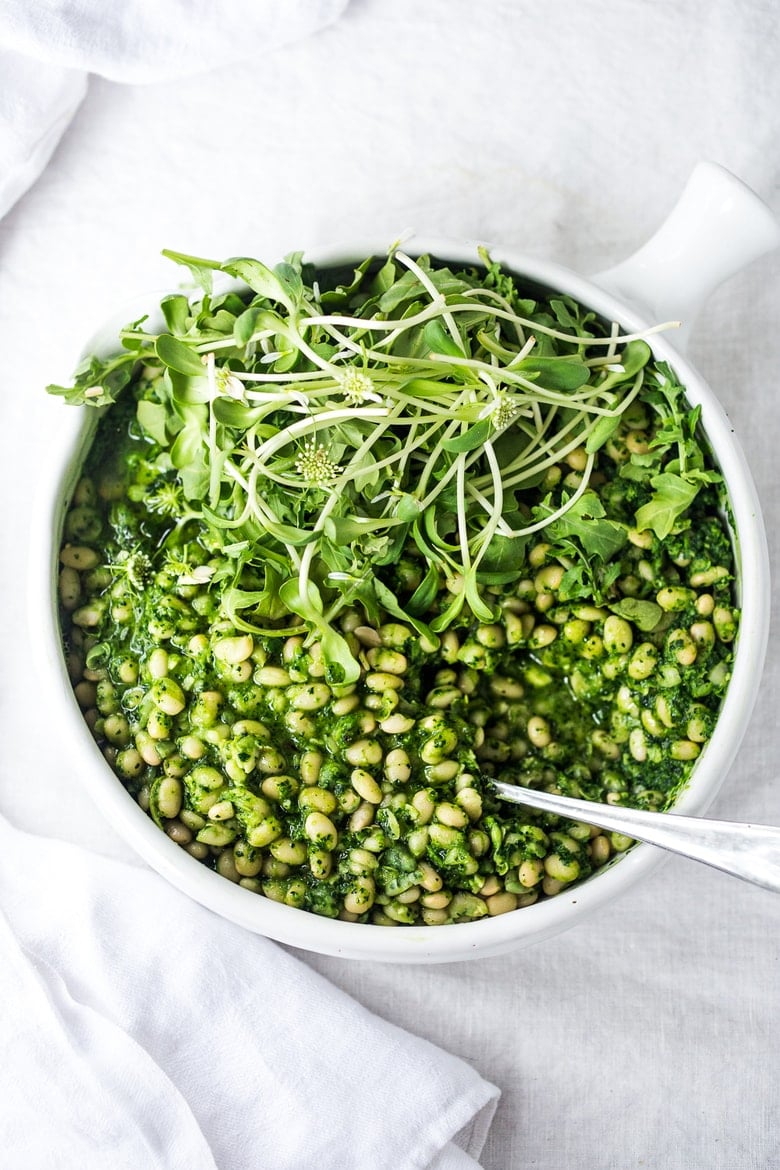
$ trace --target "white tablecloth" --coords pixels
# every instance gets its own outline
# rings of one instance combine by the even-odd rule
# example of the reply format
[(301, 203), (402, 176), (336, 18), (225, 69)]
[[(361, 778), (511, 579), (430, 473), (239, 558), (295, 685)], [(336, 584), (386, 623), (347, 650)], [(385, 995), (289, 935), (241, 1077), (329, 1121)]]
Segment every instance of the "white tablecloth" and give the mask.
[[(614, 262), (643, 241), (670, 208), (696, 160), (714, 158), (742, 176), (780, 212), (780, 19), (774, 6), (757, 0), (702, 0), (657, 4), (443, 0), (353, 0), (340, 21), (311, 39), (250, 62), (174, 83), (132, 88), (93, 78), (83, 105), (43, 176), (0, 224), (2, 568), (0, 711), (0, 811), (26, 828), (90, 844), (119, 858), (129, 854), (61, 768), (68, 745), (47, 740), (26, 628), (23, 581), (32, 474), (56, 440), (63, 406), (43, 394), (43, 385), (66, 375), (85, 335), (109, 308), (172, 279), (163, 246), (212, 257), (251, 253), (269, 259), (321, 242), (361, 236), (391, 240), (405, 230), (497, 240), (591, 273)], [(470, 1061), (504, 1092), (482, 1157), (486, 1170), (764, 1170), (780, 1166), (777, 1108), (780, 899), (680, 859), (671, 859), (619, 902), (559, 938), (500, 959), (436, 967), (406, 968), (300, 956), (369, 1008)], [(713, 295), (692, 336), (691, 355), (721, 398), (747, 451), (765, 509), (775, 575), (780, 577), (777, 371), (780, 366), (780, 254), (756, 262)], [(780, 823), (780, 632), (774, 623), (760, 700), (743, 748), (712, 812), (725, 818)]]

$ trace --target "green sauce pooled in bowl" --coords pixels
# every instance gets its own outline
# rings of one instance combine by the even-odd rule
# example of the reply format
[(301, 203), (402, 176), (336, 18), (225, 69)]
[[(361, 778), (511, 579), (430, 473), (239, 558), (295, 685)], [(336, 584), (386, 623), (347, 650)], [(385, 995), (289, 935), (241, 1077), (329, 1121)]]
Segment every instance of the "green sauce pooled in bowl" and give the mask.
[[(491, 778), (609, 802), (662, 810), (672, 804), (711, 733), (730, 677), (738, 618), (733, 603), (734, 564), (721, 481), (678, 380), (639, 337), (627, 337), (570, 298), (518, 283), (484, 255), (484, 267), (460, 271), (397, 251), (350, 271), (310, 271), (296, 255), (273, 270), (250, 258), (220, 264), (172, 254), (202, 282), (202, 295), (164, 298), (165, 333), (146, 333), (141, 320), (121, 332), (115, 357), (84, 362), (72, 387), (48, 387), (71, 402), (106, 407), (66, 517), (60, 558), (63, 635), (75, 692), (104, 754), (123, 784), (168, 835), (201, 862), (266, 897), (327, 916), (389, 925), (458, 923), (527, 906), (587, 876), (631, 844), (625, 837), (498, 801)], [(214, 294), (209, 283), (214, 268), (241, 280), (249, 289)]]

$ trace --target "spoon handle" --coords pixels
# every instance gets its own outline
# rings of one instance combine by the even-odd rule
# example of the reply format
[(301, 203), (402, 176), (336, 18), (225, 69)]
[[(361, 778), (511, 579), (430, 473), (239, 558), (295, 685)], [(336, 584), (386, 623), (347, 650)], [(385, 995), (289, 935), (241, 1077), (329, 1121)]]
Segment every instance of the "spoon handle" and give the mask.
[(780, 893), (780, 828), (632, 809), (622, 806), (614, 806), (537, 791), (494, 780), (493, 786), (498, 795), (505, 800), (592, 824), (654, 845), (701, 862), (772, 891)]

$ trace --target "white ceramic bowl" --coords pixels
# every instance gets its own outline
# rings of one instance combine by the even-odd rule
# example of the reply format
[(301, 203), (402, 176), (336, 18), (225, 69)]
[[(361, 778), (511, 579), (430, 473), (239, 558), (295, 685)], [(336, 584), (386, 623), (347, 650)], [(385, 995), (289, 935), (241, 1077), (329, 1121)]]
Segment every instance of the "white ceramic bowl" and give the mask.
[[(701, 406), (703, 426), (728, 486), (733, 517), (741, 620), (732, 680), (712, 738), (699, 759), (675, 809), (690, 814), (703, 813), (726, 776), (747, 725), (759, 686), (769, 622), (768, 557), (758, 498), (746, 463), (727, 417), (703, 379), (681, 354), (688, 325), (705, 296), (728, 275), (780, 242), (778, 224), (761, 201), (728, 172), (708, 162), (697, 167), (678, 205), (652, 240), (623, 264), (590, 281), (558, 265), (532, 260), (498, 246), (490, 246), (491, 255), (515, 274), (569, 295), (632, 333), (663, 320), (681, 319), (683, 329), (651, 338), (656, 359), (672, 363), (692, 404)], [(569, 927), (649, 873), (662, 855), (650, 846), (638, 845), (581, 883), (549, 899), (505, 915), (457, 925), (390, 928), (328, 919), (282, 905), (239, 887), (201, 865), (163, 834), (133, 800), (107, 765), (76, 704), (64, 664), (57, 604), (56, 571), (64, 515), (96, 423), (96, 411), (63, 410), (63, 439), (42, 486), (39, 525), (45, 539), (34, 542), (30, 578), (31, 629), (38, 643), (51, 698), (68, 722), (68, 769), (80, 776), (103, 815), (152, 867), (191, 897), (239, 925), (291, 945), (326, 954), (403, 963), (441, 962), (496, 955), (545, 938)], [(478, 263), (477, 244), (427, 239), (404, 245), (413, 254), (428, 252), (455, 262)], [(321, 266), (343, 264), (386, 251), (386, 244), (373, 240), (306, 256)], [(128, 314), (96, 333), (85, 351), (105, 350)]]

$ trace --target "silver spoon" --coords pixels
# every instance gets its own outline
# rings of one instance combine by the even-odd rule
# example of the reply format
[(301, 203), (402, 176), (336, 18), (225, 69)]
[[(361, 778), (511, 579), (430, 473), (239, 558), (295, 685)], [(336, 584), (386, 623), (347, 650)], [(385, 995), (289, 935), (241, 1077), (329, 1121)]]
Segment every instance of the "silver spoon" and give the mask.
[(611, 830), (701, 862), (772, 891), (780, 893), (780, 828), (686, 816), (673, 813), (652, 812), (582, 800), (495, 781), (492, 787), (502, 799)]

